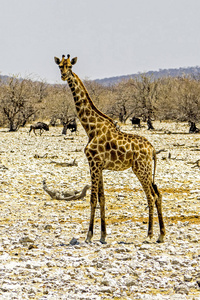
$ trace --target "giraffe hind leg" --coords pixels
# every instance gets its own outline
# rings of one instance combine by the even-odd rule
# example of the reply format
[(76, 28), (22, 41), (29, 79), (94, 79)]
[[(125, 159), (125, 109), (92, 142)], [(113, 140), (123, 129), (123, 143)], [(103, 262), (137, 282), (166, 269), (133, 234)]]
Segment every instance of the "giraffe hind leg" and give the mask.
[(153, 219), (154, 213), (154, 202), (155, 202), (154, 198), (149, 190), (149, 187), (148, 189), (144, 188), (144, 192), (145, 191), (148, 203), (149, 211), (149, 215), (148, 232), (148, 237), (151, 239), (153, 236), (153, 231), (154, 217)]
[[(153, 223), (154, 205), (155, 203), (157, 210), (158, 216), (160, 229), (160, 233), (159, 237), (157, 241), (158, 242), (160, 243), (164, 241), (165, 231), (164, 223), (163, 219), (162, 210), (162, 197), (157, 187), (157, 185), (152, 182), (152, 171), (151, 164), (146, 163), (146, 169), (141, 167), (140, 169), (136, 168), (137, 167), (133, 165), (132, 169), (138, 178), (141, 184), (146, 195), (149, 209), (149, 214), (148, 233), (148, 237), (152, 239), (153, 233)], [(143, 166), (142, 162), (140, 162), (141, 166)]]
[(162, 196), (159, 191), (157, 187), (158, 186), (153, 183), (152, 184), (153, 188), (157, 196), (157, 198), (155, 202), (155, 203), (157, 210), (159, 222), (160, 230), (160, 234), (158, 239), (157, 242), (160, 243), (164, 242), (164, 237), (166, 233), (165, 230), (164, 222), (162, 212)]
[[(152, 177), (151, 166), (149, 163), (149, 168), (145, 169), (146, 168), (137, 169), (139, 168), (132, 168), (134, 173), (135, 173), (141, 184), (146, 195), (147, 200), (148, 204), (149, 212), (148, 233), (148, 237), (151, 239), (153, 236), (153, 229), (154, 217), (153, 219), (154, 213), (154, 206), (156, 199), (156, 195), (154, 190), (152, 186)], [(141, 166), (143, 165), (141, 161)]]
[(149, 220), (148, 233), (148, 237), (152, 238), (153, 234), (153, 220), (154, 204), (156, 205), (158, 216), (160, 230), (160, 234), (158, 239), (157, 242), (160, 243), (164, 242), (165, 230), (164, 222), (162, 212), (162, 196), (159, 191), (157, 187), (153, 182), (151, 187), (150, 185), (151, 196), (149, 190), (144, 187), (144, 190), (146, 194), (149, 207)]
[(145, 184), (140, 180), (141, 183), (144, 191), (145, 192), (148, 204), (149, 212), (148, 232), (148, 234), (147, 234), (150, 239), (153, 237), (153, 233), (154, 215), (154, 210), (155, 198), (155, 194), (152, 190), (152, 188), (151, 184)]

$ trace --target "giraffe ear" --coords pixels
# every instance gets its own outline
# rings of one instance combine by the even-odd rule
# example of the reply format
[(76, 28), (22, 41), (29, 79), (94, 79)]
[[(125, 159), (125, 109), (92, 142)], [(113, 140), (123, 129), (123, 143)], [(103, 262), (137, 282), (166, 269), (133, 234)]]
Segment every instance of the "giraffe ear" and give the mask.
[(59, 65), (60, 63), (60, 59), (56, 57), (54, 57), (55, 63)]
[(77, 60), (77, 57), (76, 57), (72, 59), (71, 62), (72, 65), (76, 64)]

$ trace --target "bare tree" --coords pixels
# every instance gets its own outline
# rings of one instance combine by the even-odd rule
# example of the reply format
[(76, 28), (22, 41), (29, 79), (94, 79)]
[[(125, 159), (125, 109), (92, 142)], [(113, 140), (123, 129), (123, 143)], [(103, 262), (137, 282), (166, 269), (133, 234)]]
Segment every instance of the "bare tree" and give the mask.
[(95, 105), (103, 112), (107, 113), (107, 110), (111, 107), (113, 98), (112, 96), (113, 92), (113, 88), (111, 87), (104, 86), (92, 80), (84, 80), (84, 84), (86, 87)]
[(143, 74), (133, 80), (132, 83), (135, 87), (135, 91), (132, 97), (133, 97), (135, 101), (138, 105), (137, 108), (139, 116), (143, 116), (143, 120), (145, 121), (149, 118), (147, 117), (153, 118), (157, 109), (156, 106), (156, 102), (158, 99), (157, 86), (158, 88), (158, 80), (155, 80), (151, 77), (147, 76)]
[(1, 94), (1, 109), (7, 120), (9, 125), (9, 131), (17, 131), (19, 127), (20, 126), (33, 114), (35, 110), (33, 105), (30, 100), (31, 96), (31, 82), (25, 79), (21, 80), (15, 77), (11, 77), (6, 83), (2, 85)]
[(111, 104), (107, 112), (107, 113), (113, 117), (119, 118), (120, 122), (125, 123), (130, 116), (134, 113), (134, 115), (137, 115), (138, 109), (138, 104), (133, 96), (135, 92), (135, 88), (133, 84), (132, 83), (133, 79), (131, 79), (127, 81), (123, 81), (115, 86), (113, 89), (112, 93), (115, 100), (112, 105)]
[(48, 90), (48, 94), (44, 101), (45, 109), (44, 111), (46, 116), (49, 116), (51, 125), (54, 126), (58, 123), (59, 124), (63, 124), (63, 122), (68, 122), (69, 118), (71, 118), (75, 116), (75, 112), (74, 103), (69, 88), (65, 85), (57, 84), (55, 85), (49, 86)]
[(177, 91), (177, 109), (179, 113), (179, 115), (177, 112), (177, 114), (181, 120), (189, 121), (193, 121), (194, 122), (199, 120), (200, 118), (200, 81), (190, 78), (186, 77), (184, 78), (180, 78), (178, 83), (179, 83)]

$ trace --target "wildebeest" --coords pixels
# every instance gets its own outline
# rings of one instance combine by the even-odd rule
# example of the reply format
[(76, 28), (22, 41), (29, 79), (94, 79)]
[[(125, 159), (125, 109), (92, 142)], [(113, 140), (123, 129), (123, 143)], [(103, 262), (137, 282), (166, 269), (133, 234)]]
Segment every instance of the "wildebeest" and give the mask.
[(41, 122), (37, 122), (36, 124), (30, 126), (29, 135), (32, 130), (33, 130), (34, 134), (36, 135), (36, 134), (35, 130), (39, 129), (40, 131), (40, 135), (45, 131), (43, 130), (48, 131), (49, 131), (49, 125), (48, 125), (45, 123)]
[(129, 120), (132, 122), (132, 125), (138, 125), (139, 128), (140, 126), (140, 119), (135, 117), (133, 117)]
[(196, 126), (195, 122), (190, 121), (188, 122), (190, 126), (189, 133), (199, 133), (200, 131)]
[(153, 131), (154, 129), (154, 128), (152, 124), (151, 118), (149, 117), (148, 116), (147, 122), (148, 130), (152, 129)]
[(63, 122), (63, 129), (62, 134), (65, 134), (66, 136), (67, 130), (68, 129), (72, 131), (70, 132), (76, 132), (77, 130), (77, 126), (76, 119), (74, 118), (67, 122)]

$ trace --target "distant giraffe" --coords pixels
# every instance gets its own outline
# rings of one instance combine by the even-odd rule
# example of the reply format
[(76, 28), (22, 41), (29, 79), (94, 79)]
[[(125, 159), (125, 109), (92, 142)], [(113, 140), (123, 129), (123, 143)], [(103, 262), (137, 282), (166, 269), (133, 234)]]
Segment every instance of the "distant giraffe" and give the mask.
[[(164, 242), (165, 228), (162, 213), (162, 197), (157, 187), (154, 182), (155, 171), (156, 167), (156, 153), (154, 148), (146, 138), (135, 135), (122, 132), (117, 128), (113, 120), (98, 110), (92, 101), (85, 87), (82, 82), (76, 74), (72, 72), (72, 67), (77, 61), (77, 57), (70, 60), (70, 55), (67, 55), (67, 60), (63, 54), (61, 61), (58, 57), (54, 57), (56, 63), (59, 67), (61, 72), (61, 80), (67, 81), (72, 92), (78, 117), (88, 136), (88, 143), (85, 148), (85, 154), (88, 160), (91, 177), (91, 196), (90, 200), (91, 212), (89, 227), (86, 242), (90, 242), (93, 235), (94, 220), (96, 204), (98, 199), (100, 205), (101, 221), (101, 236), (100, 241), (106, 244), (105, 201), (104, 192), (102, 171), (106, 169), (119, 171), (127, 169), (131, 167), (133, 171), (138, 178), (145, 192), (147, 198), (149, 210), (148, 237), (152, 238), (153, 234), (153, 223), (154, 203), (156, 206), (159, 220), (160, 234), (157, 242)], [(154, 160), (154, 170), (152, 179), (152, 160)]]

